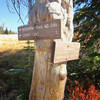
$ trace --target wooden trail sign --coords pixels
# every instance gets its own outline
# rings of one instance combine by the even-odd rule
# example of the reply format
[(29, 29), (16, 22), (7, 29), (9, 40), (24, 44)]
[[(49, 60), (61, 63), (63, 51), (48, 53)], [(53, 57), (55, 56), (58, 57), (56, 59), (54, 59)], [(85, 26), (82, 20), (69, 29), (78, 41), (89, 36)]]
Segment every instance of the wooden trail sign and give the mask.
[(18, 39), (21, 40), (28, 40), (43, 39), (57, 39), (61, 38), (61, 20), (51, 20), (53, 21), (48, 21), (37, 23), (38, 24), (29, 25), (18, 27)]
[[(78, 43), (69, 43), (72, 42), (73, 30), (73, 0), (61, 0), (61, 2), (55, 2), (54, 0), (50, 0), (50, 2), (46, 2), (46, 0), (36, 0), (36, 1), (31, 8), (30, 6), (29, 13), (29, 23), (30, 25), (18, 27), (18, 36), (19, 40), (36, 40), (35, 47), (36, 49), (35, 54), (34, 65), (31, 88), (29, 98), (29, 100), (63, 100), (64, 96), (65, 84), (66, 84), (67, 76), (67, 70), (66, 65), (67, 61), (72, 60), (78, 59), (79, 53), (80, 44)], [(54, 43), (53, 39), (59, 39), (62, 41), (56, 40)], [(35, 22), (40, 21), (42, 22), (37, 23)], [(30, 2), (33, 0), (27, 0)], [(62, 42), (65, 41), (66, 43)], [(48, 20), (50, 21), (45, 21)], [(36, 24), (31, 24), (34, 23)]]
[(68, 61), (75, 60), (79, 58), (80, 44), (80, 43), (73, 42), (69, 43), (59, 42), (54, 42), (54, 46), (53, 57), (53, 63), (63, 63)]

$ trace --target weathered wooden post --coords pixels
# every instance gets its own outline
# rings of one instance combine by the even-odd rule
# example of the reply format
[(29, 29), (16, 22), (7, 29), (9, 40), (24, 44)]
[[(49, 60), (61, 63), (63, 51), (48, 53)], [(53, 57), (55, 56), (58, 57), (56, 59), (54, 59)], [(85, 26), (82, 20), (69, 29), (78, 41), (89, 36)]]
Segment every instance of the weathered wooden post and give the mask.
[(66, 65), (67, 61), (71, 60), (78, 59), (79, 53), (80, 44), (78, 43), (74, 43), (72, 42), (73, 30), (73, 0), (69, 0), (63, 1), (65, 0), (59, 1), (55, 0), (57, 1), (49, 0), (51, 1), (45, 0), (37, 0), (33, 6), (33, 7), (30, 12), (29, 21), (29, 25), (23, 26), (18, 28), (18, 33), (19, 31), (18, 37), (19, 35), (19, 40), (35, 40), (35, 48), (36, 48), (34, 65), (32, 81), (30, 93), (29, 100), (63, 100), (64, 94), (65, 85), (67, 77), (67, 72)]

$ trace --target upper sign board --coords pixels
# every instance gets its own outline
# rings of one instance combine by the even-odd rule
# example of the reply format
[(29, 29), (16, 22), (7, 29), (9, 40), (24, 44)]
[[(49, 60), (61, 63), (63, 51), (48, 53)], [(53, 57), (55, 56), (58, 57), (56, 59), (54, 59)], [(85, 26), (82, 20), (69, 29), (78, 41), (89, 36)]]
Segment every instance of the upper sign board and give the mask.
[(43, 39), (60, 39), (61, 37), (61, 20), (53, 20), (51, 21), (47, 21), (38, 23), (31, 25), (29, 25), (18, 27), (18, 39), (21, 40), (28, 40)]

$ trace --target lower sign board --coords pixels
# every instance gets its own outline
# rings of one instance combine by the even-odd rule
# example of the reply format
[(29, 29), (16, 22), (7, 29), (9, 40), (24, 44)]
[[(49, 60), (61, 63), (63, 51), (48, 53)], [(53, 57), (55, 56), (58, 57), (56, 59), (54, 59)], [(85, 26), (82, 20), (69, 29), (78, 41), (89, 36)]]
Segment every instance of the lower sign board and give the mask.
[(42, 39), (57, 39), (61, 38), (61, 20), (58, 19), (58, 20), (47, 21), (38, 23), (31, 25), (29, 25), (18, 27), (18, 39), (21, 40), (27, 40)]
[(75, 60), (79, 58), (80, 44), (80, 43), (73, 42), (69, 43), (57, 42), (53, 43), (55, 44), (54, 49), (55, 49), (53, 53), (53, 60), (52, 58), (53, 62), (54, 63), (63, 63), (68, 61)]

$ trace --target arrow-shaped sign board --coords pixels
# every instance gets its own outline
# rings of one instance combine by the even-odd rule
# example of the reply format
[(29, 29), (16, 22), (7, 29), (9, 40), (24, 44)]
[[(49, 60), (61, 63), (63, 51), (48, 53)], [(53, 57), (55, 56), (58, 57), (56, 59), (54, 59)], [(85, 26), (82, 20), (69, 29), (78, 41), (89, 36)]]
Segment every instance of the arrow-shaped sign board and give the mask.
[(30, 25), (29, 25), (18, 27), (18, 39), (21, 40), (28, 40), (43, 39), (60, 39), (61, 37), (61, 20), (53, 20), (51, 21), (47, 21), (34, 24)]

